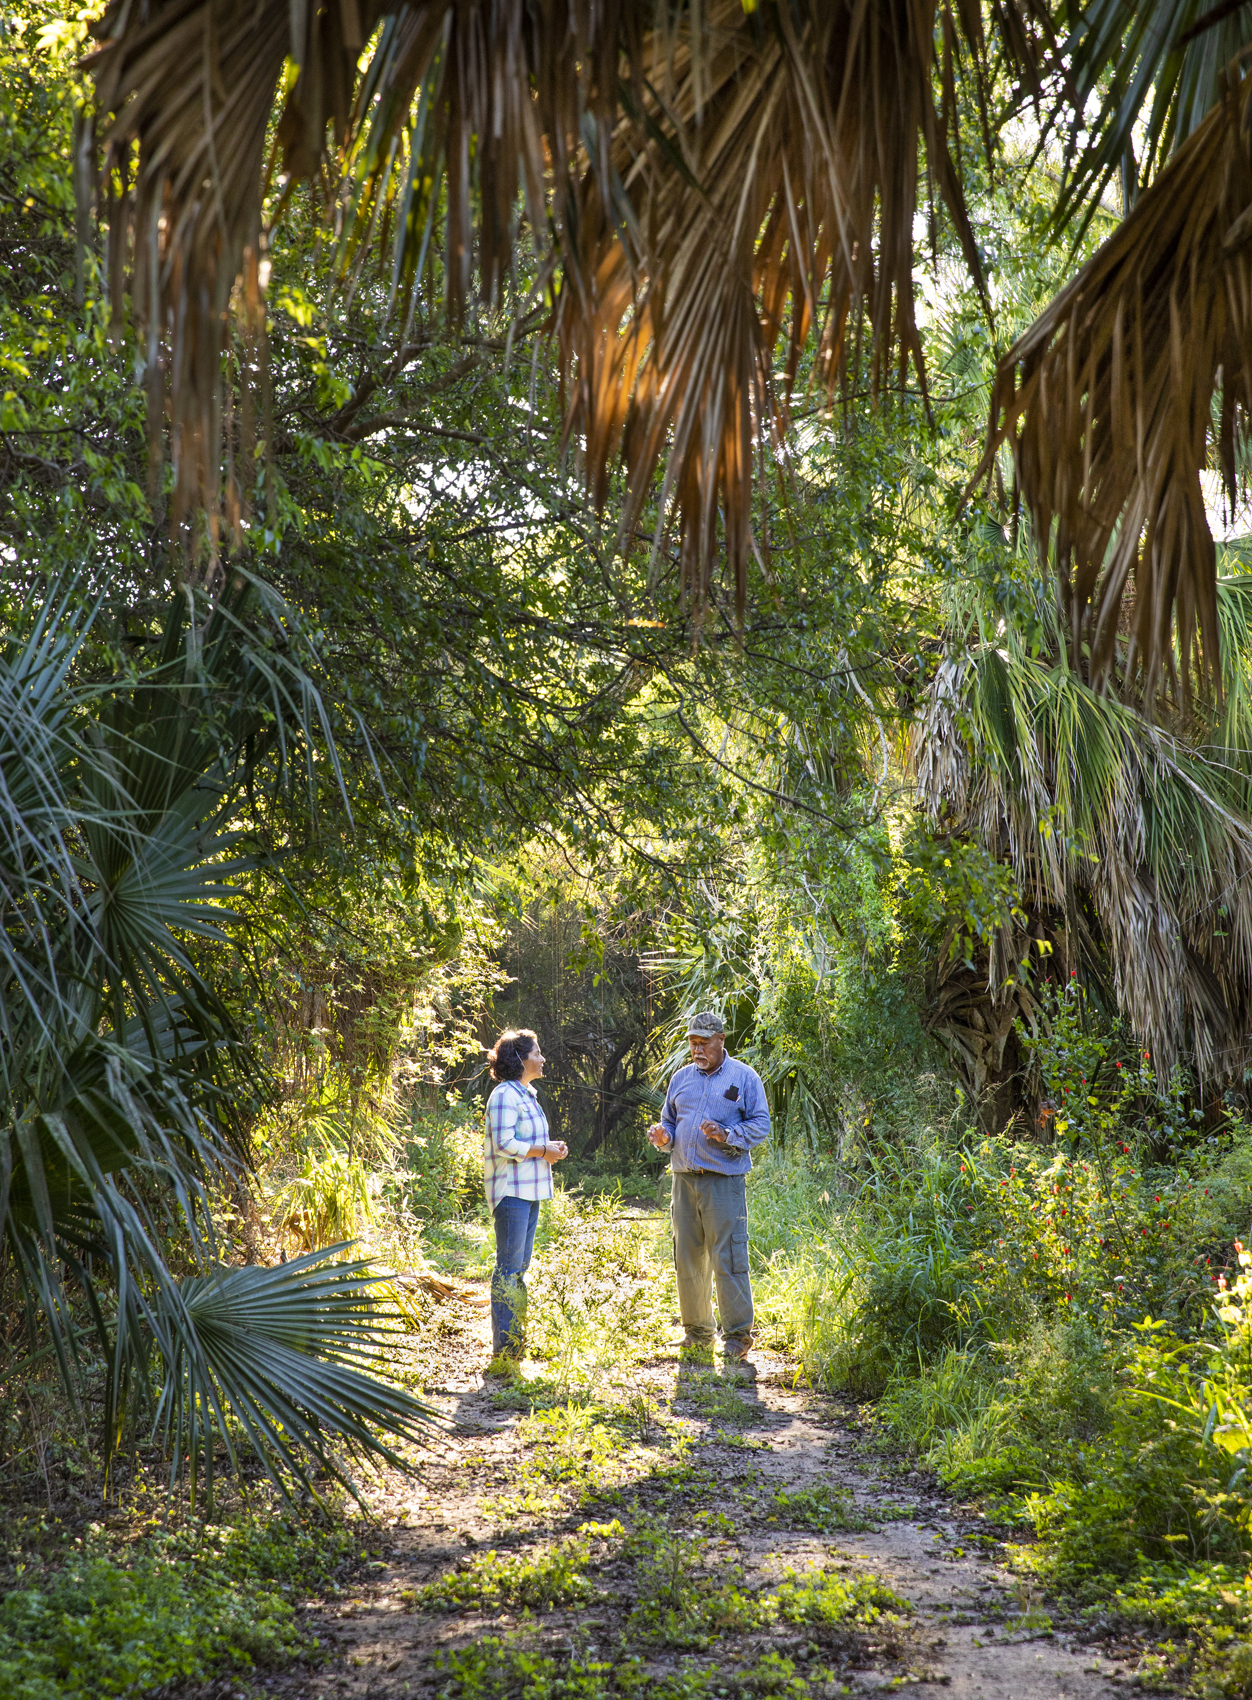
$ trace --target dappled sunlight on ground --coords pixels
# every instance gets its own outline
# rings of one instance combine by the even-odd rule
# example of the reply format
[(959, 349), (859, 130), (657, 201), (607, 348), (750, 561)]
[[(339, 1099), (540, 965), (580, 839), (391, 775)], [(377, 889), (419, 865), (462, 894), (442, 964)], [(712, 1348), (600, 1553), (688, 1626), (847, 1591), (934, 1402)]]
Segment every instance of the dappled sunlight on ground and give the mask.
[(421, 1453), (414, 1478), (382, 1475), (367, 1497), (388, 1538), (385, 1562), (347, 1599), (320, 1614), (317, 1629), (332, 1655), (324, 1666), (269, 1679), (267, 1690), (293, 1700), (335, 1696), (364, 1700), (431, 1694), (461, 1700), (640, 1697), (661, 1700), (779, 1695), (814, 1700), (902, 1685), (991, 1700), (1052, 1700), (1110, 1695), (1123, 1666), (1055, 1630), (1047, 1607), (1002, 1568), (988, 1524), (962, 1512), (916, 1471), (896, 1472), (868, 1446), (859, 1410), (797, 1385), (793, 1365), (762, 1350), (745, 1366), (679, 1361), (677, 1327), (644, 1358), (623, 1362), (528, 1361), (515, 1382), (486, 1377), (490, 1326), (471, 1277), (461, 1277), (462, 1298), (443, 1302), (415, 1342), (412, 1369), (447, 1424)]

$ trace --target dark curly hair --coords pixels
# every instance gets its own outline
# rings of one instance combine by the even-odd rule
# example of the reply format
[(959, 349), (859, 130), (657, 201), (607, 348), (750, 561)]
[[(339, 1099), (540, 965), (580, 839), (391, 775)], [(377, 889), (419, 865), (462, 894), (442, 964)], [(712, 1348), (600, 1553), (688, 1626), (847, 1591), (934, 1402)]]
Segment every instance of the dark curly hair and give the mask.
[(523, 1072), (523, 1064), (537, 1046), (538, 1040), (536, 1033), (528, 1029), (507, 1029), (499, 1038), (495, 1046), (486, 1056), (492, 1078), (497, 1082), (521, 1079)]

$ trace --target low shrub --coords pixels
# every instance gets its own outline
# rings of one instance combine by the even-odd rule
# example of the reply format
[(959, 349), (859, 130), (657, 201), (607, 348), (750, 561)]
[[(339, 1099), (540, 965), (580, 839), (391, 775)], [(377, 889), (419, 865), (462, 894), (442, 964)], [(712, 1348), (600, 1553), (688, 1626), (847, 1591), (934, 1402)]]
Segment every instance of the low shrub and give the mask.
[(530, 1351), (549, 1363), (564, 1389), (595, 1378), (595, 1372), (610, 1366), (621, 1368), (654, 1355), (668, 1340), (676, 1300), (668, 1239), (656, 1220), (627, 1217), (616, 1193), (588, 1197), (576, 1191), (560, 1191), (542, 1213), (533, 1267), (528, 1277)]
[(422, 1221), (439, 1224), (485, 1203), (483, 1168), (483, 1113), (480, 1105), (458, 1102), (439, 1109), (415, 1108), (404, 1140), (405, 1164), (396, 1179), (396, 1206)]

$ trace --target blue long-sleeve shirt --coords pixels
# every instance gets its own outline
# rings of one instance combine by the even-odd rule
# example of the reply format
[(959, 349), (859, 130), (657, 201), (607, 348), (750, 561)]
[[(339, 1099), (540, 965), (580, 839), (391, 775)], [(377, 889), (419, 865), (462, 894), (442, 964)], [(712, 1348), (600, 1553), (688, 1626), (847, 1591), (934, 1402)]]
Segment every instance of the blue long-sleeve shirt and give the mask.
[[(751, 1170), (750, 1150), (769, 1136), (771, 1125), (764, 1085), (752, 1068), (725, 1053), (717, 1069), (705, 1074), (692, 1063), (681, 1068), (672, 1076), (660, 1122), (670, 1139), (671, 1170), (680, 1173), (703, 1169), (725, 1174), (742, 1174)], [(727, 1131), (727, 1146), (713, 1145), (699, 1129), (705, 1119), (716, 1122)]]

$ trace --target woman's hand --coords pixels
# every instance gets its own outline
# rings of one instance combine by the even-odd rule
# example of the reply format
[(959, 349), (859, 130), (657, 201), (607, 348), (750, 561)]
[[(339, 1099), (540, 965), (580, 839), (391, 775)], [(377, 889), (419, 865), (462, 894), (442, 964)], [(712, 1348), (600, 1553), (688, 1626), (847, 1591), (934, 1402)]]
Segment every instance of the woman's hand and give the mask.
[(565, 1158), (568, 1154), (568, 1145), (563, 1141), (554, 1141), (545, 1144), (539, 1155), (551, 1165)]

